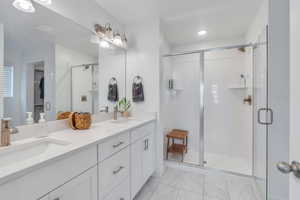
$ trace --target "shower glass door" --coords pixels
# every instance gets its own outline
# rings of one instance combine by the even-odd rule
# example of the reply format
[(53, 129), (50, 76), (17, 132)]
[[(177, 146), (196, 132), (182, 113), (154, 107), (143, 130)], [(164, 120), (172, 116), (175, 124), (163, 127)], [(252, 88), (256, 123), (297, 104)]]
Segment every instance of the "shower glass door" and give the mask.
[[(254, 149), (253, 162), (253, 175), (260, 191), (262, 199), (266, 199), (267, 183), (267, 152), (268, 130), (268, 125), (260, 123), (259, 121), (267, 121), (266, 112), (259, 113), (262, 108), (268, 108), (268, 73), (267, 50), (268, 46), (267, 39), (267, 27), (259, 37), (257, 42), (253, 49), (253, 64), (254, 68), (253, 72), (254, 76), (254, 97), (253, 101), (254, 111), (254, 138), (253, 136), (254, 141), (253, 145)], [(260, 117), (257, 115), (260, 114)]]
[(252, 175), (252, 147), (253, 143), (252, 120), (252, 106), (251, 102), (252, 94), (252, 54), (251, 47), (240, 47), (242, 48), (221, 49), (205, 52), (204, 57), (204, 83), (205, 87), (204, 92), (204, 167), (246, 175)]
[[(201, 117), (199, 111), (203, 102), (201, 98), (201, 85), (199, 88), (199, 81), (203, 76), (203, 72), (200, 67), (202, 54), (197, 53), (191, 54), (174, 56), (163, 58), (163, 66), (162, 77), (164, 85), (161, 92), (161, 99), (163, 106), (161, 109), (164, 127), (165, 141), (165, 154), (166, 156), (168, 147), (170, 150), (167, 156), (164, 157), (170, 161), (182, 162), (192, 164), (198, 166), (203, 160), (203, 151), (198, 147), (202, 145), (201, 132), (202, 132)], [(173, 144), (182, 144), (183, 141), (176, 139), (170, 139), (168, 146), (167, 136), (173, 129), (180, 129), (188, 132), (187, 151), (182, 153), (174, 152), (172, 148)], [(172, 87), (168, 84), (172, 81)]]

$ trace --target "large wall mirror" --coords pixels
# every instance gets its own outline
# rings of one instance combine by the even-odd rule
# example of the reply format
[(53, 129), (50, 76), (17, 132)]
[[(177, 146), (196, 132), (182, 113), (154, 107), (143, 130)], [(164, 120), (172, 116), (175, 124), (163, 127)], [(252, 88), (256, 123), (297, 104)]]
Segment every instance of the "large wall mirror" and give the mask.
[(16, 126), (28, 123), (27, 119), (31, 112), (36, 124), (44, 113), (46, 121), (57, 120), (57, 113), (70, 111), (83, 112), (88, 112), (94, 114), (98, 112), (101, 106), (113, 105), (117, 99), (114, 99), (114, 94), (109, 94), (109, 84), (117, 83), (117, 98), (119, 99), (126, 96), (125, 81), (126, 51), (116, 47), (100, 48), (99, 44), (95, 44), (92, 40), (93, 32), (62, 16), (40, 5), (36, 5), (36, 12), (31, 14), (18, 11), (12, 6), (10, 1), (0, 1), (0, 45), (0, 56), (1, 88), (2, 92), (0, 100), (0, 117), (7, 117), (12, 118), (13, 124)]

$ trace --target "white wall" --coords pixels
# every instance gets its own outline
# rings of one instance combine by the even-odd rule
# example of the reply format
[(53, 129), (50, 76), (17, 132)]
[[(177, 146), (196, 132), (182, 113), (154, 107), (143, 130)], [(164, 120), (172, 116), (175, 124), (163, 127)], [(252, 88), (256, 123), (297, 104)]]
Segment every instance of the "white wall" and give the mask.
[(161, 40), (160, 36), (160, 24), (159, 19), (155, 19), (147, 20), (136, 24), (132, 24), (126, 27), (126, 33), (128, 34), (129, 48), (127, 54), (127, 71), (126, 75), (127, 79), (127, 95), (131, 100), (132, 94), (132, 83), (133, 79), (137, 74), (143, 78), (144, 87), (145, 101), (143, 102), (133, 104), (133, 113), (153, 112), (157, 113), (158, 122), (156, 139), (157, 143), (157, 149), (156, 147), (157, 155), (157, 165), (158, 173), (162, 173), (163, 169), (163, 137), (162, 130), (160, 122), (160, 75), (160, 44)]
[(159, 51), (160, 43), (159, 20), (154, 20), (148, 21), (138, 24), (134, 24), (127, 27), (127, 32), (129, 36), (129, 48), (127, 54), (127, 95), (131, 100), (132, 94), (132, 87), (133, 79), (137, 74), (143, 78), (145, 98), (145, 102), (134, 103), (133, 112), (158, 112), (159, 106)]
[(259, 35), (263, 32), (264, 28), (268, 25), (269, 15), (268, 17), (269, 11), (269, 0), (263, 0), (261, 5), (251, 25), (250, 25), (246, 35), (246, 41), (250, 43), (252, 42), (253, 43), (257, 41)]
[[(299, 10), (300, 6), (300, 0), (290, 0), (290, 60), (290, 105), (290, 162), (294, 160), (299, 161), (300, 157), (299, 152), (299, 146), (300, 136), (299, 132), (300, 128), (299, 117), (300, 103), (299, 87), (300, 61), (299, 57), (300, 43), (300, 14)], [(295, 177), (294, 175), (290, 175), (289, 200), (298, 200), (300, 195), (299, 184), (299, 178)]]
[(288, 176), (281, 173), (276, 169), (276, 163), (280, 161), (289, 161), (289, 109), (289, 102), (290, 98), (289, 85), (290, 76), (289, 69), (290, 50), (289, 46), (290, 42), (289, 37), (289, 1), (270, 0), (269, 11), (269, 87), (269, 105), (274, 111), (274, 123), (269, 128), (268, 154), (269, 158), (269, 194), (279, 199), (288, 199), (289, 183)]
[(117, 79), (119, 96), (119, 99), (126, 97), (126, 90), (125, 86), (126, 76), (125, 72), (126, 73), (125, 69), (126, 65), (126, 54), (124, 50), (119, 49), (104, 49), (100, 48), (99, 53), (99, 105), (100, 107), (105, 106), (109, 106), (110, 110), (113, 111), (113, 107), (115, 103), (116, 102), (112, 102), (108, 101), (108, 85), (111, 78), (114, 77)]
[[(83, 52), (79, 52), (68, 48), (58, 44), (55, 47), (55, 66), (56, 70), (55, 74), (56, 82), (56, 91), (55, 89), (56, 95), (56, 113), (59, 111), (71, 111), (71, 67), (74, 66), (84, 64), (98, 63), (98, 58), (93, 57), (88, 55)], [(80, 82), (85, 81), (83, 77), (77, 81)], [(88, 81), (92, 80), (85, 80)]]

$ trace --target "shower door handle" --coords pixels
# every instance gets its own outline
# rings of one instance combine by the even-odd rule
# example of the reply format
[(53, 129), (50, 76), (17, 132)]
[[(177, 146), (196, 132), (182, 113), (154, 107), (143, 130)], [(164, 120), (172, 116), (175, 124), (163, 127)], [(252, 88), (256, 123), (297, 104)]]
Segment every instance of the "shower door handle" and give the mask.
[[(269, 108), (260, 108), (258, 111), (258, 115), (257, 120), (258, 118), (258, 123), (262, 125), (269, 125), (273, 124), (274, 121), (273, 110)], [(262, 121), (261, 117), (261, 113), (263, 112), (266, 112), (266, 114), (269, 114), (269, 121)]]

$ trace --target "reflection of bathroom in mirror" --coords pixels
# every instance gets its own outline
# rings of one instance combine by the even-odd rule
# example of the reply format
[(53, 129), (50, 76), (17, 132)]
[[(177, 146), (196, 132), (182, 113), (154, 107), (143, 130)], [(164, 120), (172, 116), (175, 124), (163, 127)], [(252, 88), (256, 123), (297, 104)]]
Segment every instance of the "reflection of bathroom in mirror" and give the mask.
[(12, 118), (14, 126), (34, 123), (38, 123), (44, 112), (46, 121), (56, 120), (58, 113), (65, 112), (88, 112), (93, 114), (98, 113), (101, 106), (113, 106), (115, 102), (111, 102), (107, 100), (108, 88), (108, 82), (111, 77), (115, 77), (118, 82), (118, 91), (120, 98), (125, 96), (125, 50), (116, 47), (102, 48), (96, 43), (92, 41), (94, 35), (93, 31), (86, 28), (66, 18), (43, 6), (36, 4), (36, 12), (32, 15), (20, 12), (12, 7), (9, 2), (1, 1), (0, 6), (0, 23), (3, 30), (4, 38), (4, 61), (2, 65), (1, 70), (5, 76), (5, 87), (3, 88), (8, 94), (1, 101), (4, 105), (0, 107), (1, 116)]

